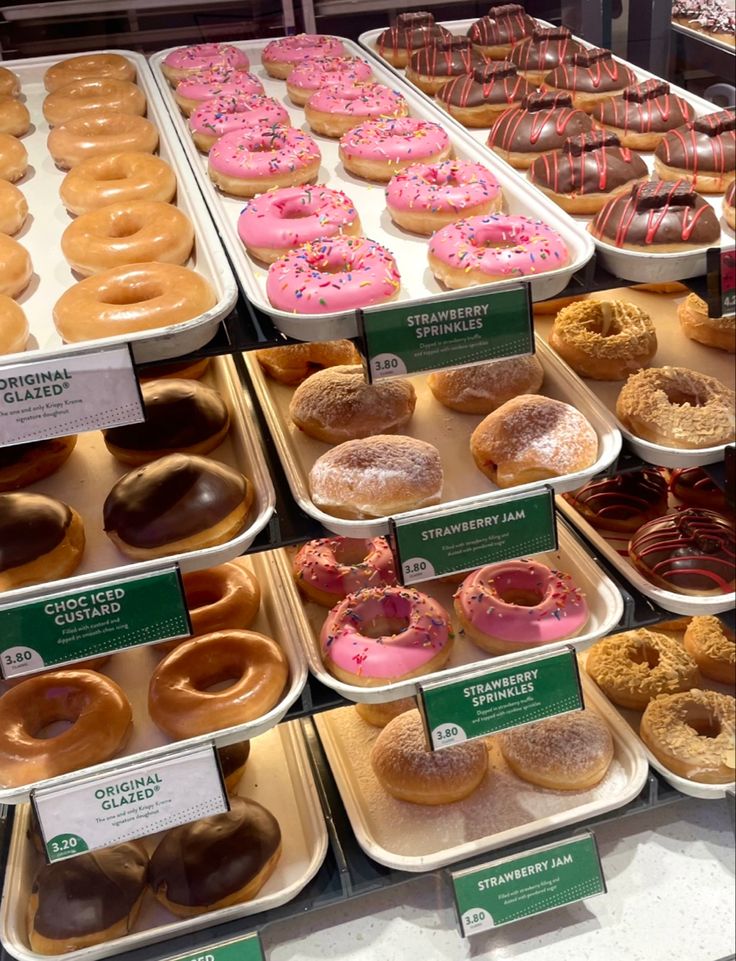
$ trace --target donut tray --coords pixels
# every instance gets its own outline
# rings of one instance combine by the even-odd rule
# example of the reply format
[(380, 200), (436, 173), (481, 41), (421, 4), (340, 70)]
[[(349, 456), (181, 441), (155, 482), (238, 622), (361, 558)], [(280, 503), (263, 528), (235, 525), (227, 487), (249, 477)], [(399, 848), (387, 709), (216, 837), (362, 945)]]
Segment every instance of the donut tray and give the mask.
[[(302, 733), (297, 722), (290, 722), (261, 735), (254, 741), (244, 774), (235, 792), (261, 804), (274, 814), (281, 826), (283, 850), (274, 872), (253, 900), (186, 919), (178, 918), (157, 902), (150, 889), (146, 891), (140, 915), (130, 934), (74, 952), (74, 959), (90, 961), (115, 955), (278, 907), (295, 898), (319, 870), (327, 851), (327, 832)], [(6, 873), (0, 927), (0, 939), (6, 950), (19, 961), (40, 961), (48, 956), (33, 951), (29, 945), (27, 929), (28, 899), (35, 873), (42, 860), (27, 835), (31, 824), (30, 806), (24, 805), (16, 813)], [(150, 855), (161, 837), (163, 833), (145, 838), (144, 844)]]
[[(267, 269), (249, 258), (237, 233), (237, 220), (245, 204), (245, 199), (225, 196), (216, 189), (208, 177), (206, 156), (199, 153), (190, 136), (186, 119), (181, 114), (160, 67), (169, 50), (153, 54), (150, 63), (189, 161), (220, 233), (246, 297), (258, 308), (270, 316), (283, 333), (300, 340), (325, 340), (358, 335), (358, 327), (355, 312), (312, 314), (294, 314), (271, 307), (265, 288)], [(359, 212), (365, 236), (383, 244), (395, 255), (402, 280), (399, 301), (408, 303), (440, 297), (446, 294), (432, 275), (427, 264), (427, 238), (403, 231), (392, 222), (385, 207), (383, 186), (353, 176), (344, 170), (338, 156), (338, 140), (313, 135), (323, 155), (318, 181), (346, 192)], [(553, 203), (532, 189), (506, 165), (487, 155), (460, 126), (447, 127), (457, 158), (481, 161), (492, 170), (503, 187), (507, 212), (541, 219), (561, 233), (570, 251), (570, 264), (530, 280), (533, 297), (539, 299), (551, 297), (565, 288), (573, 273), (589, 260), (593, 252), (593, 242)], [(285, 81), (269, 77), (259, 62), (266, 40), (233, 43), (249, 54), (252, 72), (262, 80), (266, 93), (286, 106), (293, 125), (309, 132), (302, 107), (295, 106), (287, 98)], [(444, 123), (446, 116), (412, 88), (401, 89), (413, 116)], [(376, 81), (396, 87), (396, 75), (382, 64), (371, 60)], [(366, 59), (363, 51), (355, 42), (343, 39), (348, 54)], [(505, 285), (490, 284), (484, 286), (490, 292)]]
[(704, 30), (695, 29), (684, 24), (672, 21), (672, 30), (686, 37), (694, 39), (702, 43), (706, 43), (714, 47), (720, 51), (724, 51), (733, 55), (736, 54), (736, 49), (733, 42), (729, 43), (719, 39), (713, 34)]
[[(619, 299), (638, 305), (651, 316), (657, 332), (658, 348), (650, 367), (683, 366), (716, 378), (731, 389), (736, 388), (736, 374), (733, 355), (721, 350), (703, 345), (688, 338), (683, 332), (677, 314), (677, 308), (687, 294), (656, 294), (628, 288), (587, 295), (583, 295), (582, 299), (601, 300)], [(644, 461), (661, 466), (676, 468), (699, 466), (723, 460), (726, 446), (709, 447), (697, 450), (685, 450), (653, 443), (638, 437), (617, 421), (617, 425), (631, 449)], [(625, 381), (596, 381), (585, 377), (584, 382), (615, 419), (616, 401)], [(548, 341), (555, 315), (535, 314), (534, 321), (536, 334)]]
[(23, 491), (46, 494), (67, 503), (78, 511), (85, 525), (86, 545), (82, 563), (73, 576), (60, 580), (36, 584), (0, 593), (0, 607), (63, 590), (70, 590), (92, 585), (104, 580), (152, 572), (172, 563), (177, 563), (183, 572), (212, 566), (234, 558), (248, 549), (259, 532), (268, 524), (275, 508), (275, 494), (264, 456), (250, 400), (239, 383), (233, 360), (228, 357), (219, 357), (212, 360), (204, 382), (217, 389), (231, 411), (231, 428), (223, 443), (208, 456), (234, 467), (250, 479), (254, 489), (254, 498), (245, 529), (235, 537), (221, 545), (147, 561), (133, 561), (120, 552), (103, 531), (103, 504), (107, 494), (120, 477), (134, 469), (115, 460), (105, 446), (101, 431), (78, 434), (77, 445), (68, 461), (54, 475), (26, 487)]
[[(654, 756), (638, 735), (642, 712), (622, 708), (614, 704), (596, 685), (585, 671), (586, 652), (578, 652), (578, 658), (581, 669), (581, 677), (586, 685), (592, 685), (597, 693), (628, 727), (636, 739), (650, 766), (659, 773), (671, 785), (681, 793), (696, 798), (708, 800), (726, 797), (729, 792), (733, 793), (735, 784), (706, 784), (682, 777), (672, 772)], [(703, 678), (703, 689), (715, 691), (733, 696), (733, 689), (727, 685)], [(669, 629), (662, 631), (674, 639), (682, 641), (685, 624), (680, 631)], [(654, 631), (659, 630), (656, 624), (649, 628)]]
[(368, 856), (383, 865), (409, 872), (428, 871), (546, 833), (622, 807), (638, 795), (649, 776), (646, 760), (638, 740), (586, 676), (583, 685), (586, 707), (604, 719), (612, 731), (615, 754), (609, 770), (600, 784), (586, 791), (560, 792), (527, 784), (510, 771), (494, 738), (488, 738), (489, 771), (479, 788), (468, 797), (452, 804), (425, 806), (393, 799), (381, 786), (372, 771), (369, 752), (380, 731), (362, 720), (351, 706), (318, 715), (314, 720), (357, 841)]
[(61, 253), (60, 241), (62, 233), (73, 219), (59, 198), (59, 189), (66, 172), (57, 168), (46, 147), (49, 128), (41, 112), (45, 93), (43, 77), (47, 69), (61, 59), (57, 55), (4, 62), (21, 80), (23, 98), (31, 115), (31, 131), (21, 139), (29, 155), (28, 172), (16, 183), (25, 195), (29, 206), (29, 217), (21, 231), (14, 238), (29, 251), (35, 272), (28, 287), (17, 299), (28, 316), (31, 334), (27, 352), (2, 357), (2, 363), (37, 360), (52, 352), (56, 355), (90, 348), (130, 343), (136, 361), (153, 361), (182, 355), (203, 346), (212, 338), (220, 321), (233, 309), (237, 295), (237, 288), (219, 239), (189, 169), (145, 59), (141, 54), (126, 50), (119, 51), (136, 65), (137, 82), (147, 99), (147, 116), (158, 128), (160, 140), (158, 155), (173, 168), (178, 182), (176, 204), (191, 220), (195, 229), (195, 249), (187, 265), (206, 277), (215, 290), (217, 302), (214, 307), (190, 321), (154, 330), (64, 345), (52, 322), (51, 309), (62, 293), (82, 278), (73, 272)]
[[(589, 621), (577, 636), (525, 651), (499, 656), (490, 655), (474, 644), (458, 625), (452, 598), (458, 585), (449, 579), (438, 579), (417, 584), (416, 588), (436, 599), (451, 617), (455, 638), (448, 666), (443, 669), (421, 677), (370, 688), (346, 683), (332, 676), (325, 668), (321, 654), (320, 631), (329, 610), (314, 602), (303, 600), (298, 633), (303, 642), (310, 671), (323, 684), (349, 700), (357, 702), (379, 703), (417, 694), (421, 682), (457, 679), (470, 668), (477, 668), (485, 664), (490, 668), (513, 662), (526, 655), (532, 657), (537, 653), (570, 645), (581, 649), (613, 630), (623, 615), (623, 602), (620, 592), (602, 570), (595, 565), (578, 540), (563, 523), (558, 525), (559, 551), (536, 555), (534, 559), (551, 568), (571, 575), (574, 582), (585, 594), (590, 614)], [(283, 579), (292, 575), (288, 567), (282, 573)], [(287, 563), (286, 556), (280, 555), (280, 562)]]
[[(595, 245), (599, 262), (614, 275), (633, 282), (658, 282), (677, 281), (706, 274), (706, 247), (688, 251), (656, 254), (623, 249), (596, 239), (590, 235)], [(404, 70), (390, 66), (380, 55), (376, 45), (382, 30), (371, 30), (360, 35), (359, 41), (379, 62), (383, 63), (421, 96), (433, 102), (430, 97), (404, 79)], [(734, 233), (722, 217), (723, 194), (702, 194), (714, 208), (721, 225), (721, 237), (719, 243), (723, 246), (733, 245)], [(671, 92), (689, 102), (698, 116), (720, 110), (716, 105), (670, 83)], [(482, 146), (486, 156), (495, 154), (486, 144), (490, 128), (466, 128), (442, 111), (448, 123), (460, 127)], [(464, 35), (477, 18), (440, 23), (454, 35)], [(629, 67), (640, 81), (660, 78), (634, 64), (616, 57), (617, 61)], [(569, 215), (585, 232), (593, 217), (586, 215)], [(652, 174), (654, 169), (654, 153), (638, 151)], [(526, 185), (547, 199), (545, 195), (528, 181), (525, 173), (520, 173)], [(589, 48), (594, 45), (577, 36), (578, 43)], [(538, 20), (542, 26), (551, 26), (546, 21)]]
[[(433, 444), (439, 449), (445, 474), (442, 507), (459, 509), (483, 506), (513, 494), (539, 489), (544, 485), (538, 482), (503, 490), (496, 488), (476, 467), (469, 449), (470, 434), (484, 417), (451, 411), (436, 401), (427, 385), (427, 374), (410, 378), (417, 392), (417, 404), (413, 417), (403, 432)], [(288, 407), (294, 390), (265, 376), (255, 355), (245, 354), (246, 363), (285, 470), (292, 494), (300, 507), (330, 531), (350, 537), (370, 537), (388, 533), (388, 518), (348, 520), (328, 514), (313, 503), (307, 479), (313, 462), (330, 447), (306, 435), (291, 422)], [(614, 428), (611, 416), (563, 362), (541, 340), (537, 345), (537, 355), (546, 373), (542, 393), (566, 402), (577, 408), (591, 422), (599, 437), (598, 459), (590, 468), (547, 481), (558, 492), (577, 488), (614, 462), (620, 450), (620, 433)], [(431, 507), (400, 513), (399, 517), (422, 517), (438, 508)]]

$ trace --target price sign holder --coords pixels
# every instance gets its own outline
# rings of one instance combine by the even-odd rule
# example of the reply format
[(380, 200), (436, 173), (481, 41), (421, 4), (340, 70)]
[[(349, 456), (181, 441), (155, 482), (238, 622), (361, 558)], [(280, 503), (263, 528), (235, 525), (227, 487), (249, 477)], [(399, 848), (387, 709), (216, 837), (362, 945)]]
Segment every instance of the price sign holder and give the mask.
[(253, 932), (243, 936), (209, 946), (203, 947), (193, 952), (166, 958), (164, 961), (265, 961), (263, 951), (258, 933)]
[(461, 871), (450, 873), (462, 935), (466, 937), (606, 893), (607, 889), (595, 836), (590, 830), (580, 835)]
[(736, 245), (725, 248), (717, 247), (707, 249), (707, 291), (708, 313), (710, 317), (730, 316), (736, 314)]
[(458, 510), (439, 510), (421, 518), (389, 519), (390, 538), (397, 560), (397, 570), (402, 583), (407, 585), (477, 568), (492, 563), (557, 550), (558, 544), (553, 492), (550, 486), (529, 494), (513, 495), (483, 506)]
[(490, 292), (453, 292), (441, 298), (428, 298), (410, 303), (368, 308), (356, 311), (369, 383), (381, 379), (474, 364), (533, 353), (535, 344), (529, 284), (518, 284)]
[(231, 808), (214, 743), (199, 746), (134, 764), (116, 768), (110, 772), (69, 780), (61, 786), (35, 789), (31, 793), (31, 799), (37, 818), (47, 859), (52, 862), (139, 838), (204, 817), (226, 812)]
[(122, 579), (97, 583), (92, 586), (61, 592), (0, 608), (0, 677), (11, 678), (136, 646), (190, 637), (192, 628), (178, 565), (171, 565), (153, 572)]
[(559, 650), (515, 659), (501, 667), (489, 670), (486, 666), (469, 672), (460, 679), (420, 683), (418, 704), (424, 723), (429, 745), (432, 750), (438, 750), (550, 717), (582, 710), (585, 706), (575, 651), (570, 645)]

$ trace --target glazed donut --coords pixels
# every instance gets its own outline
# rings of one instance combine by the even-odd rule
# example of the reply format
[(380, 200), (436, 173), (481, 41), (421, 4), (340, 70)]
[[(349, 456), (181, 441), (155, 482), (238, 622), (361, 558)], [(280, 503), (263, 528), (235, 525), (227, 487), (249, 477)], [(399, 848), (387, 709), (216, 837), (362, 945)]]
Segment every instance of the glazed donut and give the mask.
[(177, 917), (189, 918), (253, 899), (274, 871), (282, 851), (280, 826), (274, 816), (256, 801), (239, 797), (231, 797), (229, 812), (200, 819), (168, 831), (154, 851), (149, 865), (149, 882), (156, 899)]
[(438, 163), (451, 155), (452, 149), (448, 135), (439, 124), (413, 117), (370, 120), (353, 127), (340, 138), (339, 155), (345, 169), (355, 175), (371, 181), (387, 182), (399, 171), (421, 162)]
[[(110, 678), (92, 671), (68, 669), (33, 676), (14, 686), (0, 698), (0, 763), (3, 787), (19, 787), (101, 763), (116, 755), (124, 746), (132, 726), (132, 711), (125, 694)], [(39, 736), (50, 723), (68, 721), (71, 725), (55, 736)]]
[(569, 262), (569, 253), (566, 245), (559, 233), (542, 222), (519, 215), (490, 214), (486, 216), (464, 219), (451, 223), (437, 231), (430, 240), (428, 256), (430, 269), (436, 278), (452, 290), (480, 284), (531, 276), (562, 267)]
[(312, 242), (341, 235), (360, 236), (362, 229), (358, 213), (351, 200), (341, 191), (318, 185), (275, 188), (248, 201), (239, 217), (237, 227), (239, 236), (251, 257), (267, 264), (274, 263), (290, 250)]
[(143, 117), (125, 114), (100, 112), (93, 115), (77, 117), (52, 129), (47, 140), (48, 149), (56, 164), (63, 169), (69, 169), (92, 157), (97, 158), (108, 154), (131, 153), (153, 153), (158, 145), (158, 133), (155, 125)]
[(113, 204), (140, 201), (167, 203), (173, 200), (177, 187), (176, 178), (172, 169), (164, 160), (151, 154), (130, 152), (132, 153), (112, 153), (88, 158), (77, 165), (65, 175), (59, 190), (61, 200), (70, 212), (79, 215)]
[(10, 182), (0, 179), (0, 233), (10, 235), (17, 233), (22, 227), (27, 217), (28, 211), (28, 205), (24, 194)]
[(0, 234), (0, 295), (15, 298), (27, 287), (33, 273), (33, 268), (30, 257), (25, 247), (4, 234)]
[(104, 530), (116, 546), (127, 556), (139, 561), (202, 549), (225, 543), (237, 536), (243, 530), (254, 496), (253, 487), (248, 478), (228, 466), (204, 457), (181, 454), (170, 454), (129, 472), (117, 481), (108, 494), (103, 506)]
[(400, 277), (393, 255), (378, 243), (365, 238), (338, 236), (308, 243), (286, 254), (269, 267), (266, 288), (270, 303), (276, 308), (291, 313), (317, 314), (351, 310), (396, 299), (400, 288)]
[(25, 146), (17, 139), (11, 135), (0, 133), (0, 180), (15, 182), (25, 175), (28, 164), (28, 156)]
[(84, 54), (66, 59), (50, 67), (44, 74), (44, 85), (47, 92), (52, 93), (59, 88), (71, 82), (89, 78), (103, 78), (134, 83), (136, 79), (136, 69), (133, 63), (123, 56), (115, 53), (100, 53), (96, 54)]
[(428, 95), (433, 96), (453, 77), (472, 74), (475, 67), (483, 64), (484, 60), (473, 47), (469, 38), (452, 35), (435, 39), (432, 43), (413, 52), (410, 57), (406, 69), (405, 76), (407, 80)]
[(457, 802), (470, 795), (481, 785), (488, 768), (488, 753), (484, 741), (472, 741), (433, 751), (428, 748), (424, 726), (418, 710), (414, 709), (401, 714), (387, 724), (374, 742), (370, 755), (371, 766), (379, 783), (392, 797), (415, 804), (437, 805)]
[(295, 128), (262, 123), (247, 129), (234, 131), (219, 138), (210, 150), (208, 162), (208, 176), (222, 191), (239, 196), (251, 197), (273, 187), (292, 186), (312, 182), (319, 172), (321, 156), (318, 146), (310, 136)]
[(367, 588), (348, 595), (330, 610), (323, 624), (320, 635), (322, 658), (327, 671), (344, 683), (364, 687), (382, 686), (437, 671), (445, 666), (453, 648), (453, 635), (448, 614), (435, 599), (412, 588), (385, 585), (380, 587)]
[(715, 616), (697, 616), (692, 618), (685, 631), (683, 644), (686, 650), (695, 661), (702, 674), (706, 677), (732, 687), (736, 684), (736, 639), (732, 630)]
[(734, 752), (734, 738), (736, 734), (736, 701), (733, 696), (708, 690), (691, 690), (686, 692), (656, 698), (649, 703), (642, 717), (639, 732), (643, 742), (661, 764), (676, 775), (699, 783), (720, 784), (733, 782), (736, 772), (736, 758)]
[(62, 579), (71, 575), (80, 564), (85, 545), (85, 535), (82, 519), (76, 511), (66, 504), (51, 497), (34, 493), (2, 493), (0, 500), (0, 591), (6, 591), (27, 585)]
[(530, 36), (523, 41), (514, 45), (509, 55), (509, 59), (529, 82), (538, 86), (543, 84), (545, 76), (562, 62), (583, 49), (580, 43), (572, 37), (571, 31), (563, 26), (543, 27), (535, 23)]
[(409, 380), (396, 378), (370, 383), (366, 382), (362, 367), (358, 365), (329, 367), (312, 375), (295, 390), (289, 406), (289, 415), (293, 423), (309, 436), (329, 444), (338, 444), (344, 441), (393, 432), (405, 426), (413, 415), (416, 403), (415, 389)]
[[(136, 922), (147, 888), (148, 857), (141, 843), (127, 843), (82, 854), (60, 862), (41, 865), (33, 880), (28, 901), (28, 937), (31, 950), (39, 955), (56, 955), (88, 948), (130, 934)], [(75, 911), (68, 910), (70, 892), (73, 892)]]
[(229, 795), (234, 794), (243, 775), (250, 752), (250, 741), (244, 741), (216, 749), (226, 789)]
[(507, 402), (486, 417), (472, 433), (470, 443), (471, 453), (479, 470), (499, 487), (504, 488), (541, 481), (578, 472), (593, 465), (598, 455), (598, 440), (596, 432), (586, 418), (570, 405), (551, 398), (534, 395), (521, 395)]
[(172, 86), (176, 86), (182, 81), (198, 73), (215, 69), (225, 69), (235, 71), (249, 71), (249, 58), (245, 52), (231, 44), (219, 43), (203, 43), (187, 47), (180, 47), (168, 53), (161, 66), (161, 70)]
[(417, 163), (397, 173), (386, 186), (387, 208), (394, 222), (406, 229), (421, 234), (428, 235), (458, 220), (492, 214), (500, 209), (503, 199), (501, 188), (494, 175), (482, 165), (474, 162), (448, 160), (440, 163), (429, 164)]
[(620, 96), (613, 97), (595, 105), (592, 113), (596, 123), (617, 135), (623, 146), (644, 151), (654, 151), (668, 131), (679, 128), (693, 119), (694, 110), (687, 101), (670, 93), (669, 84), (654, 78), (640, 83), (635, 82), (624, 90)]
[(10, 97), (14, 97), (20, 94), (21, 90), (21, 85), (18, 76), (13, 72), (5, 67), (0, 66), (0, 97), (5, 98)]
[[(587, 112), (591, 113), (611, 103), (633, 85), (638, 86), (636, 74), (624, 63), (615, 59), (611, 50), (597, 47), (592, 47), (573, 53), (570, 57), (559, 64), (544, 77), (544, 88), (552, 92), (569, 92), (572, 96), (574, 106)], [(682, 122), (690, 117), (689, 108), (686, 104), (687, 114)]]
[(103, 436), (106, 447), (117, 460), (123, 463), (138, 466), (172, 453), (203, 455), (213, 451), (226, 437), (231, 422), (227, 406), (217, 391), (194, 380), (170, 378), (149, 381), (142, 386), (141, 391), (145, 421), (103, 430)]
[(76, 435), (56, 438), (11, 446), (0, 447), (0, 492), (17, 490), (50, 476), (60, 469), (70, 456), (75, 447), (77, 439)]
[(299, 106), (304, 106), (313, 93), (325, 86), (340, 86), (369, 81), (372, 76), (372, 71), (366, 60), (344, 56), (342, 57), (325, 57), (304, 59), (290, 72), (287, 81), (287, 93), (291, 102)]
[(16, 137), (20, 137), (26, 134), (30, 128), (30, 115), (26, 105), (17, 100), (10, 98), (6, 99), (0, 99), (0, 133)]
[(434, 96), (438, 105), (464, 126), (474, 128), (487, 128), (493, 126), (500, 113), (514, 106), (519, 106), (524, 98), (534, 91), (534, 87), (519, 75), (515, 65), (505, 62), (484, 62), (475, 66), (472, 73), (457, 76), (440, 87)]
[(633, 303), (618, 300), (608, 301), (587, 300), (569, 305), (557, 314), (548, 340), (550, 345), (578, 375), (596, 380), (622, 380), (629, 374), (649, 365), (657, 350), (656, 328), (649, 314)]
[(550, 718), (502, 732), (499, 737), (499, 746), (506, 762), (514, 773), (523, 780), (535, 785), (557, 791), (582, 791), (591, 789), (604, 778), (614, 757), (614, 745), (609, 726), (589, 709)]
[(113, 268), (70, 287), (59, 299), (53, 309), (54, 324), (65, 342), (69, 343), (121, 335), (182, 324), (200, 316), (216, 305), (217, 297), (209, 283), (200, 273), (174, 264), (143, 263)]
[(536, 26), (536, 20), (527, 14), (521, 4), (504, 4), (491, 7), (488, 14), (475, 21), (468, 30), (467, 34), (476, 49), (485, 57), (495, 60), (505, 60), (515, 46), (531, 36)]
[(355, 703), (355, 710), (362, 719), (372, 726), (382, 728), (399, 715), (416, 708), (416, 699), (411, 697), (374, 704), (370, 703)]
[(408, 436), (377, 435), (367, 438), (349, 441), (331, 449), (316, 459), (309, 473), (309, 486), (314, 504), (334, 516), (351, 518), (384, 517), (438, 503), (442, 497), (443, 473), (439, 452), (433, 445)]
[(669, 489), (676, 498), (687, 506), (699, 507), (725, 513), (727, 509), (727, 500), (724, 492), (704, 469), (697, 467), (692, 468), (676, 469), (670, 472), (669, 481)]
[(723, 215), (725, 220), (732, 230), (736, 230), (736, 211), (735, 207), (736, 187), (736, 180), (732, 180), (725, 193), (723, 203)]
[(672, 694), (700, 686), (701, 681), (697, 665), (680, 643), (660, 633), (642, 628), (608, 637), (597, 642), (587, 651), (585, 670), (611, 701), (624, 708), (643, 711), (650, 701), (662, 694)]
[(216, 99), (237, 100), (254, 96), (264, 96), (263, 84), (254, 74), (244, 71), (219, 68), (213, 69), (192, 74), (180, 82), (173, 92), (174, 99), (184, 115), (188, 117), (207, 102)]
[(405, 68), (414, 52), (435, 42), (451, 36), (447, 29), (434, 22), (433, 14), (422, 11), (398, 14), (393, 25), (385, 30), (379, 35), (376, 45), (376, 49), (380, 57), (395, 67)]
[(295, 343), (284, 346), (256, 351), (256, 356), (260, 365), (271, 378), (281, 383), (292, 386), (300, 383), (318, 371), (332, 366), (361, 363), (360, 355), (350, 340), (338, 340), (309, 343)]
[(189, 119), (189, 129), (195, 144), (201, 152), (207, 153), (219, 138), (229, 133), (251, 129), (255, 123), (270, 126), (289, 125), (289, 116), (285, 109), (274, 99), (260, 94), (250, 94), (233, 97), (220, 97), (201, 103), (192, 113)]
[(476, 365), (431, 372), (426, 381), (434, 397), (442, 404), (450, 409), (465, 413), (486, 415), (520, 394), (534, 394), (540, 390), (544, 377), (544, 369), (535, 355), (531, 354), (514, 358), (498, 360)]
[(23, 309), (9, 297), (0, 294), (0, 357), (25, 350), (29, 335), (29, 325)]
[(511, 107), (498, 116), (488, 136), (487, 144), (496, 154), (516, 168), (525, 169), (531, 166), (542, 154), (561, 149), (567, 140), (593, 131), (593, 122), (588, 114), (572, 105), (572, 98), (569, 93), (535, 92), (524, 97), (518, 107)]
[(211, 568), (185, 573), (182, 577), (187, 606), (192, 624), (194, 637), (232, 629), (244, 630), (250, 627), (259, 612), (261, 593), (259, 582), (239, 557), (232, 561)]
[[(149, 685), (148, 708), (151, 719), (166, 734), (175, 739), (184, 739), (244, 724), (262, 718), (280, 702), (289, 678), (289, 664), (279, 645), (273, 640), (260, 634), (243, 630), (229, 630), (211, 633), (185, 641), (164, 657), (152, 674)], [(215, 691), (211, 688), (226, 680), (233, 681), (225, 689)]]
[(384, 586), (393, 586), (397, 584), (394, 556), (386, 538), (356, 539), (335, 536), (310, 541), (302, 546), (294, 558), (293, 571), (296, 584), (305, 597), (325, 607), (331, 608), (349, 595), (365, 589)]
[(42, 104), (43, 114), (49, 125), (53, 127), (88, 114), (109, 113), (143, 116), (146, 112), (146, 99), (144, 94), (135, 84), (125, 81), (93, 77), (85, 79), (74, 80), (47, 95)]
[(318, 134), (333, 138), (340, 138), (352, 128), (369, 120), (404, 117), (408, 115), (408, 105), (401, 94), (379, 83), (365, 82), (323, 87), (312, 94), (307, 101), (304, 108), (307, 122), (311, 130)]
[(590, 525), (597, 530), (634, 533), (645, 523), (666, 513), (668, 504), (668, 487), (664, 476), (658, 468), (649, 467), (591, 481), (575, 492), (562, 495)]
[(630, 376), (619, 394), (616, 404), (616, 415), (624, 427), (636, 436), (655, 444), (680, 449), (702, 449), (728, 444), (736, 438), (736, 416), (733, 410), (736, 396), (732, 390), (713, 377), (682, 367), (665, 367), (643, 370)]
[(272, 41), (266, 45), (262, 53), (262, 64), (269, 76), (286, 79), (294, 68), (305, 59), (314, 59), (328, 57), (340, 57), (345, 55), (344, 45), (338, 37), (303, 33)]
[(694, 293), (690, 293), (678, 306), (677, 313), (680, 324), (684, 334), (689, 338), (702, 344), (732, 353), (736, 353), (736, 319), (734, 315), (718, 317), (710, 317), (708, 313), (708, 307), (705, 301)]
[(698, 193), (720, 193), (726, 190), (736, 174), (736, 135), (734, 131), (734, 107), (703, 116), (666, 133), (657, 147), (654, 156), (654, 168), (656, 175), (666, 180), (686, 179)]
[(91, 276), (113, 268), (149, 262), (184, 264), (190, 256), (194, 242), (194, 229), (187, 215), (170, 204), (144, 200), (115, 203), (80, 215), (66, 227), (61, 238), (62, 254), (74, 271), (84, 276)]

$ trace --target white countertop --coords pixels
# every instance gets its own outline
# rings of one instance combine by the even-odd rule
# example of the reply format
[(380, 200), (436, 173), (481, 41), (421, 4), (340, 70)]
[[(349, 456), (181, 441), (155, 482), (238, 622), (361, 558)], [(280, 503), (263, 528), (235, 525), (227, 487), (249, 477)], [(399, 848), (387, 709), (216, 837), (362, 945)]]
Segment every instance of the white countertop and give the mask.
[(734, 823), (726, 801), (687, 800), (595, 827), (608, 888), (608, 894), (464, 940), (459, 936), (446, 875), (419, 877), (403, 885), (267, 927), (261, 937), (267, 961), (464, 961), (471, 959), (542, 961), (717, 961), (731, 957), (736, 949)]

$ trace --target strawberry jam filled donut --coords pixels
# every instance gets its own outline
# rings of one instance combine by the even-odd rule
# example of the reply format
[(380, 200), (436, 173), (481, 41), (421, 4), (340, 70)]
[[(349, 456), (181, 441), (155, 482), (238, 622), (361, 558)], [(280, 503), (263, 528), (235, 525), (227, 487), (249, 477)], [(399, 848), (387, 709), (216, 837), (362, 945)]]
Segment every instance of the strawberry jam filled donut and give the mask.
[(342, 41), (335, 37), (305, 33), (272, 41), (264, 49), (262, 55), (262, 63), (266, 71), (270, 76), (282, 79), (286, 79), (297, 65), (307, 58), (312, 59), (328, 57), (340, 57), (345, 55), (345, 51)]
[(372, 69), (366, 61), (351, 57), (322, 57), (318, 58), (308, 58), (295, 67), (288, 76), (287, 85), (287, 93), (293, 103), (303, 106), (313, 93), (325, 86), (338, 86), (368, 81), (372, 76)]
[(228, 133), (245, 129), (249, 130), (256, 124), (265, 124), (271, 126), (289, 125), (290, 121), (288, 113), (277, 101), (272, 98), (258, 94), (251, 94), (246, 96), (228, 97), (220, 97), (201, 103), (191, 115), (189, 121), (189, 128), (197, 148), (204, 153), (208, 152), (218, 139)]
[(386, 538), (357, 539), (334, 536), (329, 538), (313, 540), (302, 546), (294, 559), (293, 570), (297, 585), (306, 597), (326, 607), (331, 607), (341, 601), (349, 594), (368, 588), (397, 585), (394, 557)]
[(267, 283), (267, 292), (270, 302), (275, 308), (287, 311), (313, 314), (346, 311), (395, 299), (400, 287), (400, 278), (393, 255), (386, 249), (373, 241), (364, 238), (343, 236), (309, 243), (287, 254), (269, 268)]
[(301, 185), (312, 181), (318, 173), (321, 160), (320, 150), (312, 138), (296, 128), (262, 123), (247, 130), (234, 131), (221, 137), (210, 150), (208, 172), (211, 180), (223, 191), (238, 196), (250, 197), (274, 187)]
[(375, 83), (355, 83), (336, 86), (327, 86), (319, 90), (310, 97), (305, 106), (305, 116), (310, 127), (315, 133), (334, 138), (340, 137), (353, 127), (364, 121), (381, 118), (403, 117), (408, 115), (408, 105), (401, 94), (381, 84)]
[(173, 86), (185, 78), (195, 73), (216, 68), (225, 68), (233, 70), (247, 71), (249, 67), (249, 59), (245, 52), (232, 45), (221, 43), (204, 43), (187, 47), (181, 47), (170, 52), (163, 61), (162, 71)]
[(238, 233), (250, 255), (264, 263), (272, 263), (294, 248), (324, 238), (334, 237), (341, 234), (360, 235), (361, 226), (358, 214), (351, 200), (343, 192), (319, 185), (314, 187), (284, 187), (269, 191), (248, 202), (238, 220)]
[(345, 169), (354, 174), (369, 180), (386, 182), (399, 171), (419, 162), (436, 163), (450, 157), (452, 150), (448, 135), (439, 124), (417, 118), (401, 117), (400, 118), (372, 120), (351, 128), (340, 140), (339, 155)]
[(235, 98), (257, 94), (264, 95), (264, 89), (260, 80), (250, 72), (219, 67), (192, 74), (178, 84), (173, 95), (182, 112), (188, 116), (200, 105), (206, 101), (223, 97), (231, 97)]

